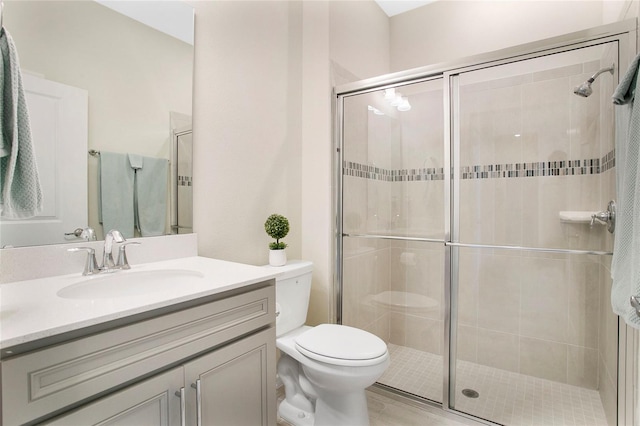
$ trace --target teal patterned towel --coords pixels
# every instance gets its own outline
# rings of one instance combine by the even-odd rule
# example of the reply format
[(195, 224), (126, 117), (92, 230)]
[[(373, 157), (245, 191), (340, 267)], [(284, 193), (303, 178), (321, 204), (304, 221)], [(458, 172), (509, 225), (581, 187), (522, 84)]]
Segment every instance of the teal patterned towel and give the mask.
[(2, 29), (0, 33), (0, 49), (2, 62), (0, 68), (0, 121), (0, 216), (10, 218), (26, 218), (36, 216), (42, 209), (42, 192), (39, 179), (26, 102), (16, 47), (6, 29)]
[(635, 96), (640, 60), (638, 55), (631, 64), (614, 93), (613, 101), (617, 106), (615, 111), (616, 127), (615, 131), (616, 157), (616, 179), (617, 205), (614, 250), (611, 269), (613, 283), (611, 291), (611, 301), (614, 312), (619, 315), (630, 325), (640, 329), (640, 317), (629, 303), (632, 295), (640, 296), (640, 102), (635, 102)]

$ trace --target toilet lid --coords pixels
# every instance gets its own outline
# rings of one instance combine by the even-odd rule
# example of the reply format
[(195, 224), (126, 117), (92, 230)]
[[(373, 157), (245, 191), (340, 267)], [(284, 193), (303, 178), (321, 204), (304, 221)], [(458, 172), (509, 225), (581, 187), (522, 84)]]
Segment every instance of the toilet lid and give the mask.
[[(387, 352), (387, 347), (383, 340), (372, 334), (363, 330), (343, 325), (329, 324), (322, 324), (307, 331), (295, 338), (296, 347), (301, 352), (312, 359), (342, 365), (357, 364), (361, 361), (370, 361), (384, 356)], [(373, 364), (370, 362), (363, 362), (363, 364)]]

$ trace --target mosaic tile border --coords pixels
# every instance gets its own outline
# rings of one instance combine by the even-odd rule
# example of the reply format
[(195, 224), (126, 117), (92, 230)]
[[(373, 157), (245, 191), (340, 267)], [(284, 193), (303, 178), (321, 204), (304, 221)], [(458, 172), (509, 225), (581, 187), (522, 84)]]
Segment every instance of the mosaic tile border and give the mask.
[[(615, 166), (615, 150), (612, 150), (600, 159), (569, 160), (559, 161), (486, 165), (465, 166), (461, 168), (461, 179), (480, 179), (534, 177), (558, 176), (591, 175), (603, 173)], [(343, 161), (343, 175), (390, 182), (444, 180), (444, 168), (403, 169), (388, 169), (347, 161)]]
[(404, 181), (417, 181), (440, 180), (444, 180), (444, 168), (405, 169), (391, 170), (348, 161), (344, 161), (343, 171), (345, 175), (358, 177), (368, 179), (378, 180), (391, 182)]

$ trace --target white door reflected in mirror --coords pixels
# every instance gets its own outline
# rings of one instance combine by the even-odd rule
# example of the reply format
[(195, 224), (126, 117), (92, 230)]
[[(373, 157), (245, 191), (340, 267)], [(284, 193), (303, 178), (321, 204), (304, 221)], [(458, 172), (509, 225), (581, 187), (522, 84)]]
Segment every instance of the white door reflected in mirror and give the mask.
[(75, 241), (80, 239), (64, 235), (75, 228), (88, 226), (87, 204), (87, 172), (88, 92), (78, 88), (47, 80), (24, 72), (23, 79), (40, 179), (43, 193), (43, 211), (34, 218), (13, 220), (4, 218), (0, 219), (0, 247), (63, 243), (70, 240)]

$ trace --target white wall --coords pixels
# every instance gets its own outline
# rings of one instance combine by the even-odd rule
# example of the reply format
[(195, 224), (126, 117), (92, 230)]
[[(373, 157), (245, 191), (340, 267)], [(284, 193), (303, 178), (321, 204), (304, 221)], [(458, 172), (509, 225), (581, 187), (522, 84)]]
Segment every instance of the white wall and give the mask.
[(602, 8), (603, 23), (609, 23), (627, 19), (630, 19), (638, 17), (640, 1), (636, 0), (607, 0), (602, 2)]
[(335, 239), (332, 231), (335, 222), (332, 187), (333, 165), (335, 150), (332, 141), (332, 112), (331, 93), (333, 85), (383, 74), (389, 72), (388, 19), (377, 5), (371, 1), (348, 1), (314, 2), (303, 2), (303, 140), (302, 173), (303, 257), (314, 262), (315, 270), (308, 319), (308, 323), (315, 324), (331, 321), (333, 317), (333, 281), (334, 277), (333, 250)]
[(280, 1), (260, 2), (209, 1), (192, 3), (196, 11), (196, 35), (194, 91), (194, 229), (199, 235), (199, 253), (204, 256), (260, 265), (267, 263), (270, 238), (264, 231), (264, 222), (270, 213), (284, 214), (290, 221), (290, 234), (283, 240), (289, 244), (288, 258), (300, 257), (302, 228), (301, 219), (301, 79), (300, 66), (301, 8), (299, 3)]
[[(194, 228), (198, 235), (200, 255), (260, 265), (268, 263), (268, 238), (262, 226), (269, 213), (277, 212), (290, 218), (291, 234), (285, 238), (289, 258), (305, 258), (316, 263), (309, 319), (311, 323), (329, 320), (329, 304), (333, 281), (332, 260), (333, 224), (332, 205), (331, 60), (339, 61), (344, 68), (361, 78), (386, 73), (388, 69), (387, 26), (381, 10), (373, 2), (347, 2), (343, 3), (270, 1), (242, 2), (227, 1), (193, 2), (196, 13), (196, 49), (194, 94)], [(366, 52), (364, 61), (357, 55)]]
[(372, 1), (329, 1), (330, 25), (329, 35), (331, 60), (350, 72), (359, 80), (384, 74), (389, 72), (390, 50), (389, 17)]
[(391, 67), (393, 72), (448, 61), (572, 32), (602, 24), (602, 1), (453, 1), (441, 0), (391, 18)]

